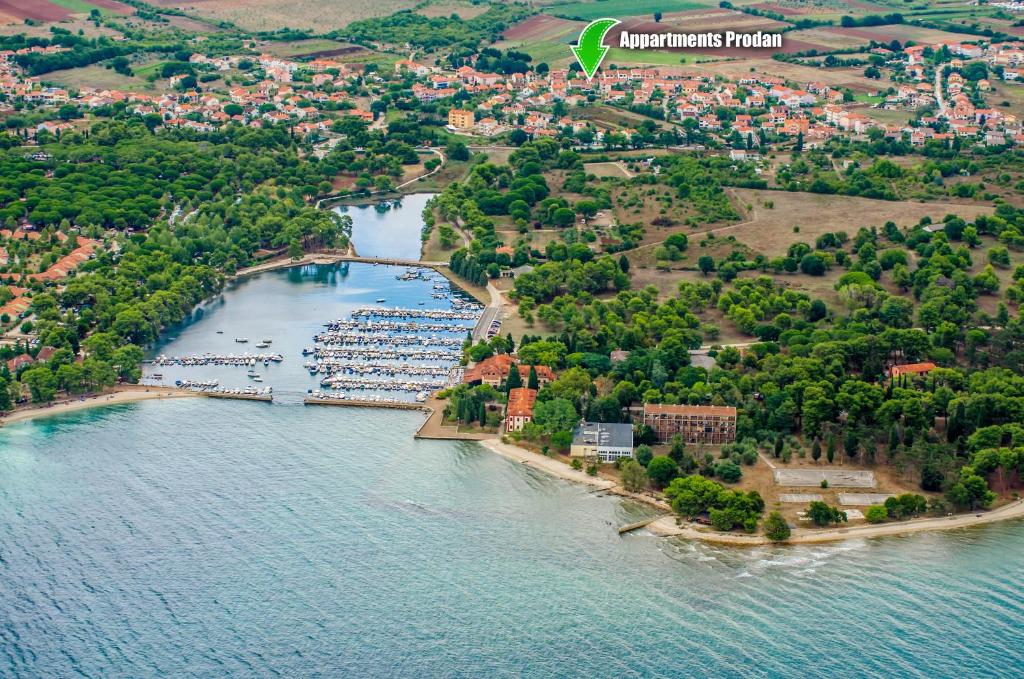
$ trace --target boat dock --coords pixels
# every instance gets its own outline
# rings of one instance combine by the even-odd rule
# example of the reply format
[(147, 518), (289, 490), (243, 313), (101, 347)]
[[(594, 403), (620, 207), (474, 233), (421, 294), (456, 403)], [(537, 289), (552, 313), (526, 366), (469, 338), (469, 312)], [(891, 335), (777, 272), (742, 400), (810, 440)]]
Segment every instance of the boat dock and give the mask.
[(404, 401), (395, 401), (356, 399), (348, 399), (317, 397), (308, 397), (304, 399), (304, 405), (320, 405), (339, 406), (362, 407), (385, 408), (409, 410), (417, 410), (431, 412), (430, 408), (420, 403)]
[(211, 398), (254, 401), (271, 403), (273, 400), (273, 394), (234, 393), (227, 391), (222, 392), (206, 391), (204, 392), (194, 392), (203, 396)]
[[(400, 280), (428, 282), (434, 291), (429, 298), (446, 300), (448, 308), (423, 308), (426, 300), (411, 308), (382, 306), (386, 299), (377, 299), (379, 306), (363, 306), (352, 310), (350, 318), (343, 318), (324, 323), (325, 330), (313, 335), (313, 344), (301, 352), (309, 359), (303, 364), (311, 375), (320, 375), (319, 384), (323, 391), (311, 389), (304, 403), (406, 408), (420, 408), (430, 393), (451, 385), (453, 369), (462, 356), (462, 348), (483, 310), (478, 303), (450, 294), (451, 286), (447, 280), (435, 281), (420, 268), (395, 277)], [(401, 392), (414, 393), (417, 404), (399, 395)]]

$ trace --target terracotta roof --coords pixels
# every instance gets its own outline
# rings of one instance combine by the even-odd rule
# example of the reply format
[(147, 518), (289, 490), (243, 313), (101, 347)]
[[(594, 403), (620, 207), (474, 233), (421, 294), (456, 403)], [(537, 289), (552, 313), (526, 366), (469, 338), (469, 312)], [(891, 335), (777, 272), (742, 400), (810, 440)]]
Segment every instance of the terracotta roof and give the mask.
[(923, 362), (910, 364), (896, 365), (891, 368), (890, 373), (893, 377), (908, 374), (918, 374), (930, 372), (938, 366), (931, 362)]
[(506, 410), (506, 417), (532, 417), (533, 406), (536, 400), (537, 390), (523, 387), (511, 389), (509, 392), (508, 404)]
[(731, 417), (735, 417), (737, 413), (736, 407), (722, 406), (679, 405), (659, 404), (650, 404), (644, 403), (644, 414), (652, 414), (691, 415), (714, 415)]

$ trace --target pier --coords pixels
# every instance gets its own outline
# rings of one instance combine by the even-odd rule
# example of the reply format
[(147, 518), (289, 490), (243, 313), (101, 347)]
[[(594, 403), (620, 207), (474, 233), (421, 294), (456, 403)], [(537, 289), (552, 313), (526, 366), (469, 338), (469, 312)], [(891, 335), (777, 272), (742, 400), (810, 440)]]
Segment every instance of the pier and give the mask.
[(346, 399), (308, 397), (304, 399), (304, 405), (319, 405), (361, 407), (386, 408), (408, 410), (416, 410), (430, 412), (430, 408), (421, 403), (402, 401), (380, 401), (360, 399)]
[(211, 398), (254, 401), (270, 403), (273, 401), (273, 394), (236, 393), (228, 391), (220, 392), (206, 391), (208, 392), (195, 392), (201, 395)]
[(618, 528), (618, 534), (622, 535), (645, 527), (661, 517), (654, 517), (640, 521), (627, 524)]

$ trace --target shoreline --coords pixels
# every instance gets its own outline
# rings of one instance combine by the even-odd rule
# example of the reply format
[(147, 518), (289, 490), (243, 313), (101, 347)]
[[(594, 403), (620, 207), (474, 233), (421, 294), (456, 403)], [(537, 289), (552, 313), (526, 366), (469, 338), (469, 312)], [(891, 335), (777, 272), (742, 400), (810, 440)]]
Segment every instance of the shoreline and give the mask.
[[(542, 471), (554, 477), (584, 485), (644, 504), (664, 512), (671, 512), (670, 506), (662, 500), (639, 493), (630, 492), (613, 480), (600, 476), (591, 476), (581, 470), (575, 470), (560, 461), (512, 444), (506, 443), (497, 438), (490, 438), (477, 441), (485, 448), (505, 458)], [(672, 519), (672, 515), (660, 517), (658, 521), (667, 518)]]
[[(889, 523), (864, 525), (817, 530), (796, 528), (789, 540), (775, 544), (762, 535), (751, 535), (736, 533), (721, 533), (704, 530), (696, 524), (677, 525), (677, 515), (669, 513), (655, 519), (645, 527), (657, 537), (675, 537), (733, 546), (750, 546), (808, 544), (834, 542), (852, 539), (896, 536), (935, 531), (950, 530), (1004, 521), (1024, 518), (1024, 498), (981, 513), (962, 514), (945, 517), (929, 517)], [(586, 485), (643, 503), (666, 512), (672, 511), (669, 505), (663, 501), (640, 494), (629, 492), (610, 479), (590, 476), (582, 471), (574, 470), (559, 461), (511, 444), (492, 438), (479, 441), (487, 449), (506, 458), (529, 466), (561, 479)]]
[(202, 397), (201, 393), (169, 387), (157, 388), (131, 385), (114, 388), (113, 390), (77, 399), (61, 401), (47, 405), (18, 409), (0, 417), (0, 427), (30, 420), (61, 415), (72, 412), (107, 406), (151, 400)]

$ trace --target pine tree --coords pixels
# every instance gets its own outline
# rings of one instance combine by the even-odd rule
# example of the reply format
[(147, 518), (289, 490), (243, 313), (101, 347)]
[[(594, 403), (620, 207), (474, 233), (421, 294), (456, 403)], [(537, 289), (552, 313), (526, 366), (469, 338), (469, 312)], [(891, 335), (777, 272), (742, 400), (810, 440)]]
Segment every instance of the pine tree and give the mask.
[(819, 440), (816, 436), (812, 441), (811, 456), (816, 463), (821, 457), (822, 452)]
[(964, 433), (966, 424), (965, 417), (966, 416), (964, 403), (962, 401), (958, 403), (956, 408), (948, 420), (947, 425), (947, 441), (953, 442), (960, 438)]
[(900, 441), (898, 426), (894, 423), (890, 429), (888, 449), (891, 455), (897, 451)]
[(506, 381), (506, 393), (511, 392), (511, 389), (522, 387), (522, 379), (517, 365), (512, 365)]
[(536, 370), (535, 366), (531, 365), (527, 384), (528, 388), (535, 390), (539, 388), (539, 381)]
[(826, 458), (829, 464), (833, 463), (835, 456), (836, 447), (835, 436), (833, 433), (829, 433), (827, 440)]
[(485, 425), (487, 421), (486, 410), (486, 405), (482, 400), (479, 405), (479, 419), (481, 426)]
[(781, 455), (784, 443), (782, 435), (781, 434), (776, 436), (774, 444), (774, 451), (773, 453), (775, 458), (779, 458)]
[(844, 451), (847, 456), (851, 458), (856, 456), (859, 443), (856, 435), (853, 431), (849, 431), (846, 436), (844, 442)]
[(507, 348), (508, 353), (511, 354), (515, 352), (515, 343), (512, 335), (509, 331), (506, 338)]

